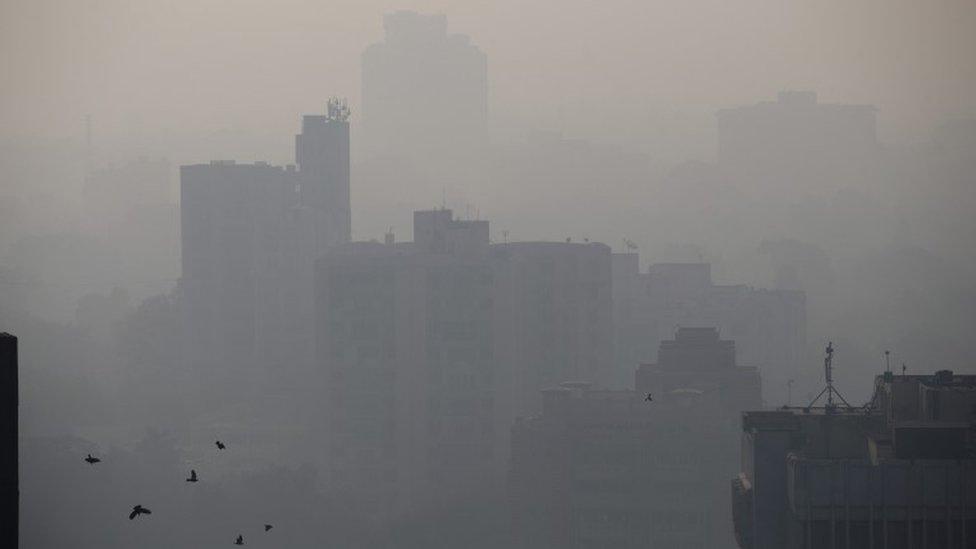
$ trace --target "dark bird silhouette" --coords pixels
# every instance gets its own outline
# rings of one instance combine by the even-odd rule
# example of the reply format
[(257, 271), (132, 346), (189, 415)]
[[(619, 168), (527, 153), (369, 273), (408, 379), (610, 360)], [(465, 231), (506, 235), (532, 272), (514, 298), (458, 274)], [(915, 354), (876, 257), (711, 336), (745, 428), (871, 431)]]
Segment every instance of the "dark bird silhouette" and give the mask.
[(264, 531), (266, 532), (272, 529), (274, 527), (270, 524), (264, 524)]
[(244, 544), (242, 535), (238, 535), (235, 542), (235, 545), (242, 545)]
[(647, 393), (645, 400), (645, 401), (650, 402), (654, 401), (653, 400), (651, 393)]
[(135, 505), (132, 510), (129, 516), (130, 521), (140, 514), (151, 514), (151, 510), (147, 509), (140, 505)]
[(222, 450), (226, 448), (225, 444), (218, 440), (215, 443), (215, 444), (219, 450)]
[(185, 480), (188, 482), (198, 482), (198, 478), (195, 470), (191, 469), (191, 473), (190, 477)]
[(101, 461), (99, 458), (94, 457), (89, 453), (85, 459), (85, 460), (88, 464), (92, 465)]

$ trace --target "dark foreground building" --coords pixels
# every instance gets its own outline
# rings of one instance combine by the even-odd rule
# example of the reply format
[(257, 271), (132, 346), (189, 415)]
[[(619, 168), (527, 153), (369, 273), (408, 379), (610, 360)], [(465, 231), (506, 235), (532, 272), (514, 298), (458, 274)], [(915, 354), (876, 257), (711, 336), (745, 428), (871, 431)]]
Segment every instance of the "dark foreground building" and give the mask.
[(741, 549), (818, 549), (822, 548), (895, 549), (976, 548), (976, 376), (940, 371), (932, 375), (895, 376), (889, 373), (876, 377), (874, 397), (865, 407), (831, 406), (745, 413), (742, 422), (743, 472), (732, 482), (735, 531)]
[(720, 339), (715, 328), (686, 328), (678, 331), (675, 340), (662, 342), (657, 363), (639, 367), (635, 391), (599, 390), (584, 382), (568, 382), (544, 391), (543, 413), (517, 421), (512, 430), (512, 457), (509, 483), (515, 533), (518, 547), (604, 548), (671, 547), (706, 549), (734, 548), (726, 481), (721, 475), (737, 470), (739, 458), (736, 451), (737, 417), (740, 411), (761, 405), (760, 382), (757, 369), (736, 366), (734, 342)]
[(0, 546), (15, 548), (18, 544), (19, 493), (18, 470), (18, 408), (19, 404), (18, 385), (17, 337), (0, 331)]

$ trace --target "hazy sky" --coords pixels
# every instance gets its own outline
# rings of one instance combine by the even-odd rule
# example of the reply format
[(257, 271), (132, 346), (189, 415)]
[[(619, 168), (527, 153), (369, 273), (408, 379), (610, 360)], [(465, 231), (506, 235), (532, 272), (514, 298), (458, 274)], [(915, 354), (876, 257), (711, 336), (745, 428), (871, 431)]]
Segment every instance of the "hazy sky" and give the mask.
[[(585, 136), (641, 142), (657, 132), (688, 131), (711, 124), (713, 109), (773, 97), (780, 88), (814, 88), (824, 101), (872, 103), (880, 107), (879, 126), (883, 139), (902, 139), (927, 130), (945, 116), (976, 115), (976, 3), (971, 0), (735, 0), (522, 0), (389, 2), (377, 0), (0, 0), (0, 137), (84, 138), (84, 114), (91, 113), (97, 138), (106, 145), (134, 140), (181, 142), (233, 141), (232, 137), (267, 136), (269, 160), (287, 161), (299, 113), (320, 110), (329, 94), (347, 95), (354, 110), (359, 103), (359, 64), (362, 48), (382, 37), (382, 13), (400, 9), (447, 13), (450, 31), (468, 34), (489, 56), (491, 121), (497, 130), (543, 127)], [(211, 151), (202, 150), (199, 159), (211, 158)]]

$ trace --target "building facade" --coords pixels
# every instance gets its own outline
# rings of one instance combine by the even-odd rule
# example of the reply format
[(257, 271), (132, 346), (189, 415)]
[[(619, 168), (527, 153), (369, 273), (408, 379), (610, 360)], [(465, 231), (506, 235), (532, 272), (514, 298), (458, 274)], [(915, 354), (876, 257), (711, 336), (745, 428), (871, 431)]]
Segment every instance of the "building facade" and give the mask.
[(636, 390), (610, 391), (596, 389), (586, 383), (570, 382), (545, 390), (542, 414), (518, 420), (512, 429), (512, 462), (509, 482), (514, 526), (519, 547), (650, 547), (725, 548), (734, 546), (729, 518), (731, 511), (722, 474), (736, 470), (740, 463), (735, 448), (737, 413), (760, 403), (760, 385), (757, 370), (736, 365), (733, 342), (720, 340), (716, 329), (680, 329), (675, 340), (662, 343), (658, 364), (641, 365), (636, 375)]
[(611, 363), (609, 248), (596, 244), (543, 243), (489, 244), (488, 221), (462, 221), (445, 209), (414, 212), (414, 242), (357, 242), (335, 248), (320, 260), (317, 270), (317, 369), (322, 372), (325, 411), (322, 435), (328, 453), (321, 458), (333, 489), (360, 505), (364, 515), (386, 523), (412, 514), (457, 512), (469, 502), (490, 502), (503, 509), (510, 448), (510, 427), (516, 415), (541, 409), (538, 391), (553, 379), (567, 377), (597, 381)]
[(273, 166), (263, 162), (248, 164), (220, 161), (181, 167), (181, 204), (182, 274), (179, 285), (185, 312), (187, 362), (204, 394), (218, 395), (224, 392), (244, 394), (257, 390), (296, 390), (311, 373), (314, 351), (314, 260), (332, 246), (348, 241), (350, 235), (348, 111), (340, 101), (329, 100), (327, 114), (305, 116), (296, 143), (297, 166)]
[(541, 410), (540, 389), (556, 385), (563, 381), (587, 381), (603, 387), (614, 386), (613, 368), (613, 341), (610, 248), (601, 243), (518, 242), (493, 245), (492, 249), (506, 264), (510, 274), (512, 299), (515, 308), (511, 321), (516, 333), (513, 368), (519, 393), (516, 403), (518, 416), (533, 415)]
[(489, 497), (505, 477), (512, 394), (510, 370), (511, 328), (503, 322), (511, 306), (499, 280), (504, 274), (489, 254), (488, 222), (454, 220), (450, 209), (414, 213), (415, 242), (358, 242), (338, 247), (320, 259), (317, 271), (318, 361), (324, 380), (325, 423), (322, 434), (328, 454), (324, 456), (330, 487), (358, 506), (364, 516), (384, 523), (415, 514), (440, 512), (465, 499)]
[(677, 329), (688, 326), (717, 326), (724, 336), (735, 341), (737, 356), (741, 362), (761, 368), (763, 372), (764, 394), (767, 398), (786, 401), (786, 381), (794, 377), (802, 364), (806, 346), (806, 299), (803, 291), (757, 289), (742, 285), (714, 285), (708, 263), (670, 263), (652, 264), (645, 273), (638, 271), (638, 254), (614, 254), (613, 265), (614, 321), (616, 365), (618, 371), (627, 369), (631, 364), (652, 362), (661, 342), (671, 338)]
[(894, 375), (889, 372), (876, 378), (874, 396), (866, 406), (854, 408), (840, 405), (748, 412), (742, 415), (742, 472), (732, 482), (733, 512), (737, 541), (742, 549), (792, 548), (970, 548), (976, 546), (976, 512), (972, 503), (976, 495), (976, 376), (940, 371), (932, 375)]

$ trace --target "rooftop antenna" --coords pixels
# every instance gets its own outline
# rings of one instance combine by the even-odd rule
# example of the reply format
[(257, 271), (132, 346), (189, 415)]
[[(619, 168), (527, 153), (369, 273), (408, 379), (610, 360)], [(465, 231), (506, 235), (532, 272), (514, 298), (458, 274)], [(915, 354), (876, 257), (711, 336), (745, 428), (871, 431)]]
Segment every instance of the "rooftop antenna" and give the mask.
[(787, 406), (791, 406), (792, 402), (792, 388), (794, 381), (793, 379), (788, 379), (786, 383), (788, 391), (788, 397)]
[(885, 367), (885, 371), (886, 373), (890, 373), (890, 350), (885, 350), (884, 353), (886, 366)]
[(442, 195), (441, 210), (446, 210), (446, 187), (442, 187)]
[(625, 249), (632, 251), (637, 250), (638, 246), (633, 241), (628, 238), (624, 237), (623, 240), (624, 245)]
[(347, 122), (350, 115), (350, 110), (345, 99), (341, 99), (337, 97), (330, 97), (327, 101), (326, 118), (330, 121)]
[(906, 376), (907, 365), (904, 362), (902, 365), (902, 373), (903, 377)]
[(503, 238), (503, 240), (506, 244), (508, 241), (509, 231), (507, 230), (503, 230), (502, 232)]
[(824, 368), (826, 387), (816, 396), (806, 408), (813, 408), (816, 403), (826, 394), (825, 410), (829, 413), (833, 412), (837, 407), (835, 401), (835, 397), (848, 408), (852, 408), (850, 404), (846, 401), (837, 389), (833, 386), (832, 371), (832, 361), (834, 350), (831, 341), (825, 349)]

